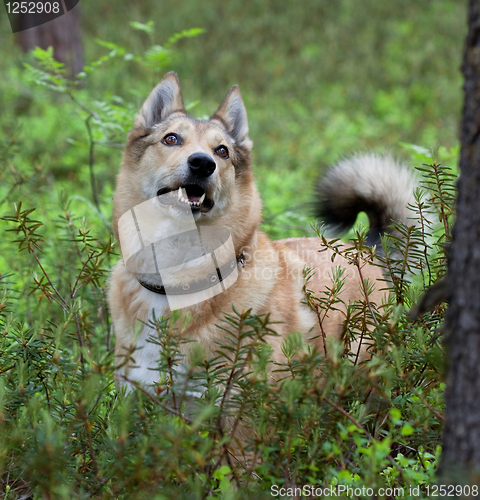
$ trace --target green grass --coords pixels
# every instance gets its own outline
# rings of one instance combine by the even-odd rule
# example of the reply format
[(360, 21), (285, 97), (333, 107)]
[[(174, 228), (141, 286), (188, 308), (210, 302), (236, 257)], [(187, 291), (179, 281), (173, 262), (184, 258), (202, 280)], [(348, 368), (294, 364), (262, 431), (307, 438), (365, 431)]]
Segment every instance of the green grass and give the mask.
[[(173, 416), (161, 406), (172, 404), (170, 392), (161, 396), (161, 405), (141, 392), (126, 398), (114, 389), (111, 324), (105, 301), (109, 269), (118, 257), (116, 246), (110, 247), (112, 199), (122, 148), (101, 145), (106, 142), (122, 145), (136, 110), (166, 71), (178, 72), (185, 100), (194, 116), (203, 117), (213, 113), (232, 84), (239, 83), (247, 108), (253, 143), (254, 173), (264, 202), (265, 230), (274, 238), (313, 233), (308, 205), (322, 170), (341, 156), (360, 150), (391, 151), (417, 168), (436, 159), (455, 169), (462, 80), (459, 69), (466, 26), (466, 1), (440, 0), (434, 2), (365, 0), (282, 2), (263, 0), (231, 2), (187, 0), (176, 4), (106, 0), (102, 3), (81, 1), (86, 60), (91, 69), (77, 89), (61, 79), (47, 89), (51, 73), (25, 69), (25, 62), (38, 69), (38, 59), (20, 52), (4, 16), (0, 21), (3, 55), (0, 61), (0, 133), (0, 216), (10, 215), (10, 222), (1, 221), (4, 230), (17, 228), (27, 215), (20, 211), (35, 208), (27, 217), (40, 221), (37, 257), (68, 305), (64, 309), (52, 300), (52, 291), (32, 253), (14, 240), (25, 241), (24, 231), (3, 233), (0, 242), (0, 438), (0, 491), (10, 500), (27, 493), (36, 498), (270, 498), (269, 485), (294, 479), (299, 483), (390, 485), (427, 484), (433, 480), (441, 436), (443, 352), (435, 332), (442, 322), (443, 307), (414, 323), (405, 314), (425, 286), (418, 268), (414, 268), (413, 287), (396, 277), (391, 305), (376, 313), (380, 325), (373, 340), (380, 353), (360, 375), (341, 352), (330, 364), (293, 337), (284, 347), (292, 353), (290, 365), (277, 367), (288, 375), (282, 383), (272, 385), (265, 377), (266, 351), (255, 347), (258, 384), (240, 377), (236, 382), (257, 435), (252, 447), (260, 457), (251, 476), (240, 466), (225, 463), (219, 411), (214, 402), (222, 388), (221, 366), (201, 367), (205, 373), (212, 370), (208, 395), (198, 403), (193, 422)], [(65, 83), (77, 100), (100, 117), (90, 121), (95, 147), (94, 165), (100, 212), (92, 200), (86, 113), (61, 89)], [(429, 251), (435, 279), (445, 271), (442, 230), (433, 227)], [(373, 317), (359, 304), (352, 307), (346, 330), (356, 336)], [(229, 326), (234, 334), (242, 320), (260, 340), (266, 327), (261, 318), (231, 316)], [(205, 32), (176, 41), (166, 52), (151, 45), (165, 45), (173, 34), (199, 27)], [(162, 323), (153, 328), (158, 341), (175, 338), (175, 325)], [(375, 408), (365, 402), (365, 391), (376, 384)], [(147, 23), (153, 21), (153, 33), (134, 29), (129, 22)], [(326, 385), (318, 385), (318, 370), (328, 374)], [(81, 270), (91, 252), (96, 252), (86, 272)], [(328, 311), (327, 297), (320, 297), (320, 305)], [(87, 280), (72, 299), (72, 289)], [(434, 194), (431, 209), (439, 210)]]

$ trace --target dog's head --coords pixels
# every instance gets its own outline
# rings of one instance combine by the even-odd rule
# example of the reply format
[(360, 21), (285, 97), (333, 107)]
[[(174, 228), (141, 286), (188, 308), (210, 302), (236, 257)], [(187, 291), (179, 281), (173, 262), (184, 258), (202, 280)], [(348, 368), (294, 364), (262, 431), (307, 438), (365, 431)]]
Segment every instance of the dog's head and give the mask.
[(134, 122), (134, 128), (129, 134), (121, 171), (118, 178), (115, 200), (115, 222), (129, 209), (147, 200), (158, 197), (159, 211), (173, 219), (180, 219), (186, 215), (193, 215), (196, 222), (210, 224), (224, 218), (228, 212), (232, 218), (231, 206), (243, 193), (244, 199), (242, 203), (244, 210), (249, 211), (249, 205), (255, 200), (255, 206), (259, 205), (252, 179), (250, 155), (252, 144), (248, 136), (248, 124), (246, 111), (238, 85), (232, 87), (218, 109), (209, 120), (198, 120), (190, 117), (185, 110), (178, 78), (175, 73), (169, 72), (153, 90), (143, 105)]

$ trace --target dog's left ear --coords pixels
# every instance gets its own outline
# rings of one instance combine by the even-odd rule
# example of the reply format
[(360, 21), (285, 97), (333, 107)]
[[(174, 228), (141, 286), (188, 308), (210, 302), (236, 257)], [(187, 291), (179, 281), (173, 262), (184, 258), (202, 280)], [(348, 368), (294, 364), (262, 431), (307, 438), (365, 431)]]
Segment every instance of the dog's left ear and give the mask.
[(147, 99), (144, 103), (139, 113), (136, 117), (134, 123), (134, 128), (144, 128), (148, 129), (164, 120), (170, 114), (175, 111), (185, 112), (180, 85), (176, 72), (168, 72), (152, 91)]
[(238, 144), (251, 148), (252, 144), (248, 136), (248, 122), (246, 110), (243, 101), (238, 85), (233, 85), (227, 95), (214, 115), (212, 115), (211, 120), (220, 122), (222, 126), (226, 128), (228, 132)]

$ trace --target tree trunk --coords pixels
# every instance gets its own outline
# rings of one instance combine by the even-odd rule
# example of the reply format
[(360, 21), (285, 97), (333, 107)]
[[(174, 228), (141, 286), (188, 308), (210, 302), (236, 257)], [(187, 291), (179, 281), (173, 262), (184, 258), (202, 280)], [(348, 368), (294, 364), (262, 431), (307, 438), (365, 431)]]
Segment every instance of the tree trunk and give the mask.
[(480, 484), (480, 0), (469, 0), (468, 31), (464, 52), (463, 66), (465, 98), (460, 133), (461, 146), (460, 161), (460, 177), (458, 183), (457, 216), (454, 228), (448, 275), (451, 301), (446, 315), (445, 332), (445, 342), (448, 362), (446, 398), (446, 419), (444, 433), (444, 445), (439, 475), (441, 484)]
[[(63, 15), (52, 20), (47, 23), (22, 31), (18, 32), (18, 41), (24, 51), (28, 51), (33, 49), (38, 46), (45, 49), (52, 45), (54, 51), (54, 56), (56, 60), (65, 63), (67, 71), (73, 76), (83, 70), (83, 46), (82, 42), (79, 5), (70, 10)], [(21, 29), (22, 23), (21, 16), (19, 22)]]

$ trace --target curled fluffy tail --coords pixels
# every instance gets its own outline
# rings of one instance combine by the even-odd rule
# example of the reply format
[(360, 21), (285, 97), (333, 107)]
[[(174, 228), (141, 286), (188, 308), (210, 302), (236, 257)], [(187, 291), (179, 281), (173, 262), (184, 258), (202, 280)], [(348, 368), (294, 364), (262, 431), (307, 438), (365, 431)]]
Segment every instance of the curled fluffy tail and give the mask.
[(329, 169), (319, 183), (315, 215), (335, 232), (341, 232), (350, 228), (354, 223), (359, 212), (366, 212), (369, 220), (369, 230), (366, 242), (371, 245), (380, 243), (380, 235), (384, 233), (394, 220), (403, 222), (409, 226), (408, 219), (412, 217), (412, 213), (407, 209), (407, 204), (414, 202), (413, 189), (418, 183), (415, 174), (410, 168), (387, 155), (381, 156), (370, 154), (359, 154), (349, 158), (343, 159)]

